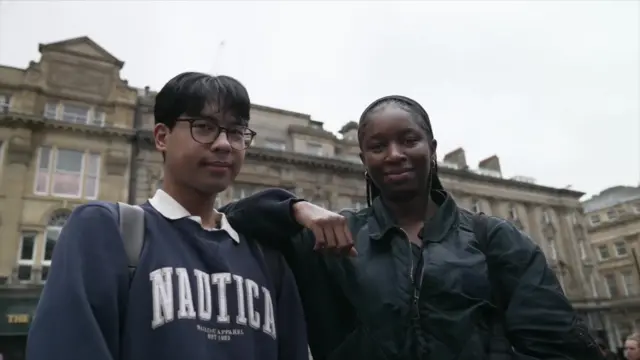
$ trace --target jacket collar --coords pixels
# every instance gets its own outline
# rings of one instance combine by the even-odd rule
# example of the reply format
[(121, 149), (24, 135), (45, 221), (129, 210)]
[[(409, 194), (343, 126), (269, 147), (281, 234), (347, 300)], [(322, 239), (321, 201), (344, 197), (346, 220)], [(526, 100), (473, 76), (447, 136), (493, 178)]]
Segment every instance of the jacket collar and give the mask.
[[(196, 222), (202, 226), (202, 219), (198, 216), (193, 216), (177, 201), (167, 193), (160, 189), (158, 189), (154, 195), (149, 201), (150, 205), (164, 217), (170, 220), (176, 220), (184, 218), (188, 218)], [(205, 230), (212, 231), (224, 231), (237, 243), (241, 242), (238, 234), (231, 226), (226, 217), (223, 213), (220, 213), (214, 209), (214, 212), (219, 228), (205, 228)]]
[[(439, 208), (432, 218), (423, 228), (421, 234), (421, 238), (428, 242), (438, 242), (442, 241), (453, 225), (458, 223), (458, 207), (450, 194), (443, 190), (437, 190), (432, 192), (432, 196)], [(388, 238), (387, 233), (392, 230), (401, 230), (395, 219), (380, 197), (376, 197), (372, 203), (373, 213), (368, 219), (368, 226), (371, 239), (378, 240)]]

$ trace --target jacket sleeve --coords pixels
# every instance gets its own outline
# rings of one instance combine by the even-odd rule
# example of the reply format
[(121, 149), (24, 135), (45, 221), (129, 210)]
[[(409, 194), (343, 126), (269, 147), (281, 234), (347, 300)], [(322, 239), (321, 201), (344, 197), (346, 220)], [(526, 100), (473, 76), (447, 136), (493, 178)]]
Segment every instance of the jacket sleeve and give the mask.
[(301, 231), (303, 227), (297, 223), (293, 215), (292, 208), (293, 204), (303, 200), (298, 198), (293, 194), (283, 189), (277, 188), (270, 188), (224, 206), (218, 210), (226, 215), (232, 227), (243, 234), (260, 240), (272, 238), (291, 238)]
[(507, 337), (510, 343), (517, 352), (537, 359), (554, 360), (558, 359), (585, 360), (599, 360), (603, 358), (594, 340), (589, 333), (584, 323), (580, 321), (571, 304), (564, 294), (558, 281), (541, 250), (529, 237), (502, 219), (488, 234), (489, 243), (487, 249), (487, 261), (495, 267), (497, 288), (501, 289), (500, 298), (504, 303), (504, 323)]
[(341, 261), (350, 261), (347, 259), (338, 257), (334, 255), (326, 255), (314, 250), (315, 238), (310, 230), (305, 229), (288, 241), (280, 242), (279, 249), (284, 256), (295, 278), (305, 314), (309, 347), (314, 360), (325, 360), (341, 348), (347, 338), (356, 329), (352, 326), (355, 322), (355, 311), (350, 305), (338, 284), (336, 269), (340, 268)]
[(67, 359), (116, 360), (120, 351), (120, 320), (121, 311), (126, 304), (129, 277), (126, 258), (120, 237), (114, 211), (101, 204), (91, 204), (78, 207), (69, 218), (54, 248), (53, 259), (46, 285), (43, 290), (27, 340), (27, 358), (32, 360)]
[(308, 360), (309, 356), (308, 351), (307, 339), (305, 318), (294, 277), (288, 266), (284, 265), (280, 291), (277, 295), (276, 308), (276, 317), (278, 345), (279, 354), (278, 359), (283, 360)]

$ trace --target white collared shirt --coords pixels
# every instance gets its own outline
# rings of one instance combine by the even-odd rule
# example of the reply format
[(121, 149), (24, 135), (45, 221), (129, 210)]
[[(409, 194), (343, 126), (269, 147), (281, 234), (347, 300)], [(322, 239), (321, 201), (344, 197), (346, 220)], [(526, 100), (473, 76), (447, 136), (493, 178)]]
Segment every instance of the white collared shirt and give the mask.
[[(179, 203), (171, 196), (161, 189), (158, 189), (149, 202), (153, 208), (166, 218), (172, 220), (176, 220), (184, 218), (188, 218), (196, 222), (202, 226), (202, 221), (201, 217), (192, 215)], [(218, 218), (219, 228), (203, 228), (208, 231), (225, 231), (236, 243), (240, 242), (239, 234), (232, 228), (225, 215), (225, 214), (219, 212), (214, 209), (214, 213)]]

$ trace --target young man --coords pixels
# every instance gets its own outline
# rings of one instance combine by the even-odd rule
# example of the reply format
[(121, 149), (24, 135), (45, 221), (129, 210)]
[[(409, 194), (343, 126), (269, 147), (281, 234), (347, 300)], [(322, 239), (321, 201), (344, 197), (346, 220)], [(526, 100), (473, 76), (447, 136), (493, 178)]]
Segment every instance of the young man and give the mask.
[(52, 266), (28, 339), (27, 356), (30, 360), (170, 360), (185, 359), (300, 360), (308, 358), (304, 319), (294, 280), (289, 269), (282, 263), (282, 278), (274, 279), (264, 252), (247, 234), (278, 233), (271, 226), (280, 218), (295, 217), (300, 224), (329, 232), (342, 232), (344, 224), (336, 214), (308, 205), (294, 206), (293, 194), (276, 189), (255, 195), (227, 208), (234, 216), (235, 230), (223, 214), (214, 210), (215, 196), (229, 186), (241, 169), (245, 153), (256, 133), (248, 128), (250, 103), (246, 89), (235, 79), (224, 76), (214, 77), (198, 73), (183, 73), (169, 81), (156, 96), (154, 132), (156, 147), (165, 156), (163, 187), (143, 207), (145, 215), (145, 241), (133, 276), (129, 273), (127, 256), (119, 226), (118, 205), (100, 202), (79, 206), (68, 220), (55, 248)]

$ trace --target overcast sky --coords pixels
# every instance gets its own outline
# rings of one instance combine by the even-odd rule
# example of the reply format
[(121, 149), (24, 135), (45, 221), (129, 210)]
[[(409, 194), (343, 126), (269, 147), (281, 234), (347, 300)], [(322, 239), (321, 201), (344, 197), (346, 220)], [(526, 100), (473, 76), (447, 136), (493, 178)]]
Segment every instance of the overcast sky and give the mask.
[(470, 166), (476, 167), (478, 161), (497, 153), (505, 176), (524, 175), (535, 177), (540, 184), (562, 187), (568, 186), (592, 194), (617, 184), (639, 185), (640, 179), (640, 125), (639, 2), (631, 0), (587, 1), (470, 1), (424, 2), (342, 1), (225, 2), (221, 1), (54, 1), (0, 0), (0, 64), (26, 68), (29, 61), (39, 59), (38, 44), (87, 35), (125, 63), (121, 76), (134, 86), (158, 89), (174, 75), (189, 70), (226, 74), (236, 77), (247, 86), (254, 103), (310, 114), (334, 131), (349, 120), (356, 120), (366, 105), (381, 96), (395, 93), (410, 96), (422, 103), (432, 118), (441, 156), (458, 147), (465, 148)]

